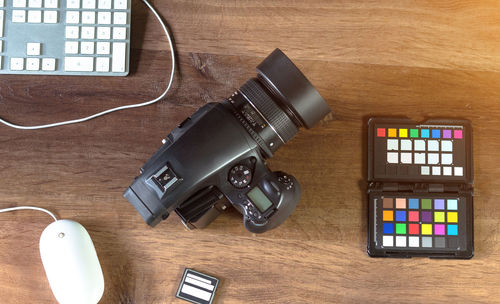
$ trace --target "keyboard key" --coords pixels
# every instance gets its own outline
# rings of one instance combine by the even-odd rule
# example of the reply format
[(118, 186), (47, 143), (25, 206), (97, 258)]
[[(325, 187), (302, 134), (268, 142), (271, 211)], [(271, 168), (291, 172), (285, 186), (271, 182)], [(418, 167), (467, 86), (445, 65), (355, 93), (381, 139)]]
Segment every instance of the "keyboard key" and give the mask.
[(67, 8), (70, 9), (79, 9), (80, 7), (80, 0), (67, 0)]
[(3, 10), (1, 10), (0, 13), (0, 37), (3, 37), (4, 35), (4, 25), (5, 19), (4, 21), (5, 14)]
[(112, 71), (115, 72), (125, 72), (126, 58), (126, 43), (118, 42), (117, 43), (113, 43), (112, 52), (113, 57), (112, 58)]
[(70, 72), (92, 72), (94, 69), (94, 57), (65, 57), (65, 71)]
[(28, 7), (33, 8), (41, 8), (42, 6), (42, 0), (29, 0), (28, 5)]
[(95, 44), (94, 42), (82, 42), (81, 45), (81, 54), (89, 55), (94, 54), (94, 50)]
[(114, 24), (123, 25), (127, 24), (127, 13), (125, 12), (114, 12), (113, 19), (114, 17), (113, 22)]
[(13, 0), (13, 7), (19, 8), (22, 7), (26, 7), (26, 0)]
[(3, 69), (3, 56), (0, 56), (0, 69)]
[[(4, 7), (5, 5), (5, 1), (4, 0), (0, 0), (0, 7)], [(0, 68), (1, 70), (1, 66)]]
[(110, 33), (111, 32), (110, 27), (98, 27), (97, 32), (97, 38), (100, 39), (109, 39), (111, 38)]
[(28, 23), (41, 23), (42, 21), (42, 11), (38, 10), (29, 10), (28, 13)]
[(110, 60), (110, 58), (106, 57), (100, 57), (96, 58), (96, 71), (99, 72), (109, 72)]
[(113, 0), (98, 0), (98, 8), (101, 9), (111, 9), (112, 1)]
[(66, 14), (66, 23), (69, 24), (76, 24), (80, 23), (80, 15), (78, 11), (67, 11)]
[(114, 9), (127, 9), (127, 0), (114, 0)]
[(82, 12), (82, 23), (85, 24), (95, 24), (95, 18), (96, 20), (95, 12)]
[(41, 43), (27, 43), (27, 50), (26, 52), (28, 56), (39, 56), (41, 53)]
[(12, 22), (17, 23), (25, 23), (26, 21), (26, 11), (22, 10), (13, 10), (12, 13)]
[(26, 69), (30, 71), (38, 71), (40, 68), (40, 58), (27, 58), (27, 64)]
[(17, 71), (25, 70), (24, 69), (24, 58), (11, 58), (10, 63), (10, 70)]
[(109, 55), (110, 53), (110, 42), (97, 42), (97, 54), (104, 55)]
[(47, 8), (58, 8), (59, 6), (59, 0), (45, 0), (44, 3), (44, 7)]
[(65, 53), (68, 54), (78, 54), (78, 49), (79, 43), (76, 41), (69, 41), (65, 42)]
[(43, 58), (42, 61), (42, 70), (45, 71), (55, 71), (56, 67), (56, 59), (54, 58)]
[(96, 0), (82, 0), (82, 7), (85, 9), (95, 9), (96, 7)]
[(0, 40), (0, 53), (4, 52), (3, 51), (3, 40)]
[(98, 24), (111, 24), (111, 12), (99, 12), (98, 15)]
[(81, 38), (84, 39), (95, 39), (95, 27), (82, 27), (81, 34)]
[(124, 27), (117, 27), (113, 28), (113, 39), (121, 40), (125, 40), (127, 37), (127, 29)]
[(50, 24), (54, 24), (58, 23), (58, 11), (49, 11), (45, 10), (44, 13), (44, 18), (43, 22), (46, 23)]
[(66, 33), (65, 37), (68, 39), (78, 39), (79, 37), (79, 27), (77, 26), (67, 26), (66, 29)]

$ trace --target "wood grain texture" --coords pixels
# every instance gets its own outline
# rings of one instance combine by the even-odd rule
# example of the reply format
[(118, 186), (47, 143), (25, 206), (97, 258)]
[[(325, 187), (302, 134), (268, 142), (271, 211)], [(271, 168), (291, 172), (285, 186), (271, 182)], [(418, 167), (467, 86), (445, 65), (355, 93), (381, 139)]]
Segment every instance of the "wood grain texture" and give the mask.
[[(105, 275), (106, 289), (101, 303), (185, 303), (173, 297), (185, 266), (222, 278), (216, 303), (354, 303), (475, 302), (490, 303), (499, 301), (500, 269), (499, 144), (500, 132), (500, 5), (499, 1), (329, 1), (325, 0), (291, 1), (156, 0), (154, 4), (169, 23), (178, 47), (179, 70), (171, 93), (160, 104), (114, 114), (83, 124), (39, 131), (21, 131), (0, 126), (0, 208), (28, 204), (52, 209), (62, 218), (77, 220), (87, 228), (97, 249)], [(293, 173), (303, 186), (303, 196), (296, 210), (280, 228), (258, 236), (244, 230), (239, 213), (230, 210), (204, 230), (186, 231), (175, 215), (153, 229), (146, 225), (132, 206), (121, 196), (145, 161), (159, 148), (161, 139), (204, 103), (223, 100), (255, 73), (257, 63), (278, 46), (303, 70), (335, 112), (311, 130), (303, 130), (268, 162), (272, 169)], [(471, 260), (373, 259), (366, 256), (366, 120), (371, 116), (406, 116), (418, 120), (433, 117), (458, 117), (472, 120), (474, 128), (475, 196), (475, 257)], [(170, 65), (168, 46), (158, 24), (140, 1), (133, 1), (132, 74), (124, 78), (34, 77), (1, 75), (0, 80), (0, 116), (16, 123), (37, 124), (76, 118), (115, 106), (134, 103), (158, 96), (164, 88)], [(54, 303), (38, 252), (39, 235), (51, 219), (42, 213), (27, 211), (0, 215), (0, 294), (2, 303)]]

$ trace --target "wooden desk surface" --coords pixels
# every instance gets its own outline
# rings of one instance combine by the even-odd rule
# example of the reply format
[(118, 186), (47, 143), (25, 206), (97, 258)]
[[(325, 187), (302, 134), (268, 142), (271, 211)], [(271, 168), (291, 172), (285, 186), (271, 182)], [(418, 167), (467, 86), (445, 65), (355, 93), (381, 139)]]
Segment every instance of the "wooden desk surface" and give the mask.
[[(55, 211), (60, 218), (78, 220), (90, 232), (99, 255), (107, 287), (101, 303), (184, 303), (173, 297), (185, 266), (222, 278), (217, 303), (434, 302), (498, 302), (500, 282), (500, 201), (500, 156), (500, 4), (496, 1), (266, 1), (216, 1), (156, 0), (154, 4), (168, 22), (175, 38), (180, 63), (173, 90), (159, 105), (122, 112), (82, 124), (40, 131), (20, 131), (0, 126), (0, 207), (34, 204)], [(256, 65), (277, 46), (287, 53), (315, 85), (335, 112), (311, 130), (304, 130), (269, 161), (270, 167), (294, 174), (303, 186), (303, 197), (293, 215), (278, 229), (261, 235), (249, 234), (243, 227), (240, 215), (234, 211), (224, 214), (205, 230), (187, 231), (175, 215), (155, 228), (149, 228), (122, 195), (144, 162), (160, 147), (160, 140), (201, 105), (226, 98), (255, 72)], [(366, 192), (365, 121), (370, 116), (402, 115), (419, 120), (432, 116), (470, 118), (474, 126), (475, 192), (475, 256), (472, 260), (374, 259), (366, 256)], [(170, 68), (168, 46), (157, 22), (140, 1), (133, 1), (132, 74), (125, 78), (48, 77), (0, 76), (0, 116), (18, 124), (39, 124), (76, 118), (115, 106), (148, 100), (162, 93)], [(0, 294), (2, 303), (55, 303), (38, 254), (39, 235), (51, 219), (42, 213), (27, 211), (0, 215)]]

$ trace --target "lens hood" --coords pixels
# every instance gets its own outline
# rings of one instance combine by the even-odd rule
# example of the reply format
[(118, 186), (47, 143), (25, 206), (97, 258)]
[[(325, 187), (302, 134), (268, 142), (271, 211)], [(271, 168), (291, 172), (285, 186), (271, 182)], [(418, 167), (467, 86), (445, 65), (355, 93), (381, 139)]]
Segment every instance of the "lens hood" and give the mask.
[(276, 49), (257, 67), (258, 77), (266, 86), (270, 90), (279, 98), (285, 107), (291, 111), (296, 121), (307, 128), (311, 128), (317, 123), (326, 115), (332, 111), (319, 93), (304, 75), (286, 55), (280, 49)]

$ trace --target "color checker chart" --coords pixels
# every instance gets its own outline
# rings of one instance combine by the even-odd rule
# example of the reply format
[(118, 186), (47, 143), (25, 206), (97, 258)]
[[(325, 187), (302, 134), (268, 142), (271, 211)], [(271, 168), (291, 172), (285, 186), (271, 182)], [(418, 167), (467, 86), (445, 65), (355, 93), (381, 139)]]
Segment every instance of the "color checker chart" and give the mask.
[(458, 249), (458, 198), (444, 199), (420, 198), (398, 198), (386, 197), (382, 199), (382, 246), (384, 247), (445, 248)]
[(412, 252), (411, 256), (415, 256), (421, 253), (426, 256), (430, 255), (453, 255), (457, 252), (467, 250), (470, 238), (469, 233), (470, 217), (468, 217), (467, 199), (463, 197), (455, 197), (445, 196), (441, 197), (431, 196), (401, 195), (372, 196), (370, 204), (372, 220), (370, 221), (373, 245), (372, 251), (381, 250), (386, 254), (394, 254)]

